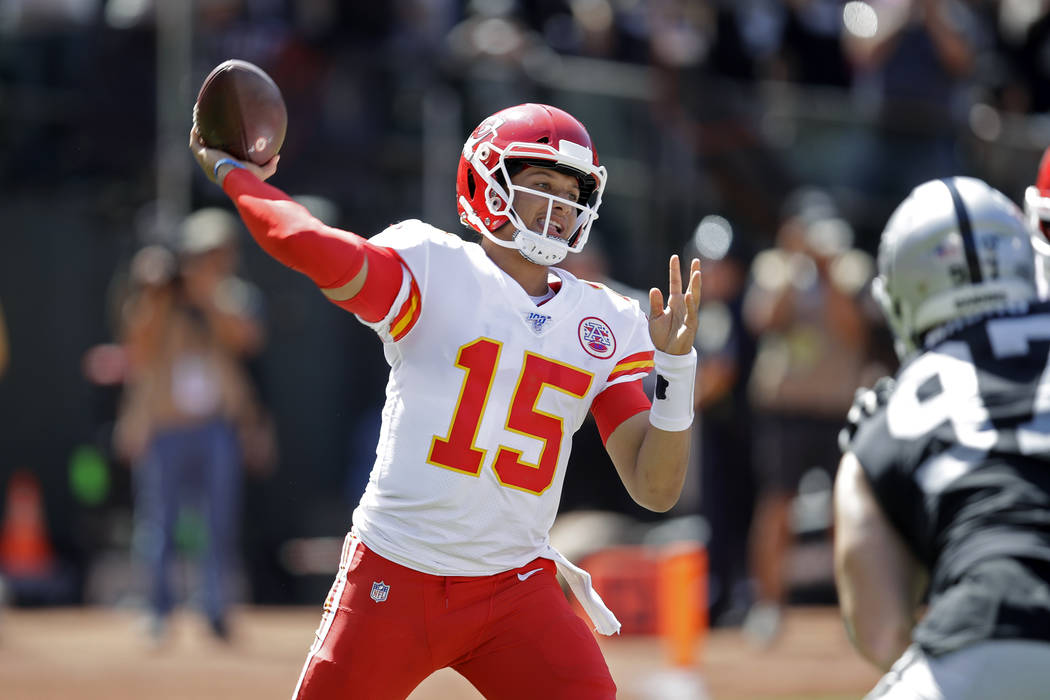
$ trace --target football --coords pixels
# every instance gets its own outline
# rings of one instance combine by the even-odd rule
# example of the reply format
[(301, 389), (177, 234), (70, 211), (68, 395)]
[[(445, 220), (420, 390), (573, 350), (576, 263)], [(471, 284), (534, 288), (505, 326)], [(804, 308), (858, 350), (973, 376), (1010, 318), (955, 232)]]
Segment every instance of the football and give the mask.
[(229, 153), (239, 159), (264, 164), (277, 154), (283, 144), (287, 127), (287, 110), (279, 88), (269, 75), (256, 65), (242, 60), (232, 59), (219, 64), (205, 78), (198, 94), (194, 114), (199, 133), (206, 145)]

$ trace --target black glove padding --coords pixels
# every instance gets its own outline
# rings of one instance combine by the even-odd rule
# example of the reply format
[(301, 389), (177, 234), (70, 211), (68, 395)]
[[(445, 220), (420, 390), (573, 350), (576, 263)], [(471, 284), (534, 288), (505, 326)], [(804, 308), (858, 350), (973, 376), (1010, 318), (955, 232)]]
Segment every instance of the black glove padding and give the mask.
[(856, 390), (853, 402), (847, 414), (847, 423), (840, 431), (838, 435), (838, 444), (841, 452), (847, 452), (849, 448), (861, 422), (873, 415), (880, 407), (885, 406), (895, 386), (895, 378), (888, 376), (883, 376), (877, 380), (872, 388), (861, 387)]

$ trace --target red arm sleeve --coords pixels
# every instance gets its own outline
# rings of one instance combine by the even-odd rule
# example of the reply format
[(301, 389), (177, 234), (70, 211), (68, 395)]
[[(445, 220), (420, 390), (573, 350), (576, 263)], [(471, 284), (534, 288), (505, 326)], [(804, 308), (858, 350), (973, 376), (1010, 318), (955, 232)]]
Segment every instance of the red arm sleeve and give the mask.
[(612, 384), (596, 396), (591, 406), (591, 413), (595, 419), (603, 444), (607, 442), (609, 435), (626, 420), (643, 411), (647, 410), (651, 407), (651, 403), (644, 391), (641, 380)]
[(402, 284), (402, 262), (392, 250), (374, 245), (356, 234), (327, 226), (280, 190), (263, 182), (246, 170), (234, 169), (224, 178), (223, 189), (234, 203), (242, 219), (253, 237), (263, 250), (283, 264), (309, 277), (320, 289), (334, 289), (349, 283), (368, 261), (366, 284), (352, 299), (335, 303), (370, 322), (381, 320), (390, 308)]

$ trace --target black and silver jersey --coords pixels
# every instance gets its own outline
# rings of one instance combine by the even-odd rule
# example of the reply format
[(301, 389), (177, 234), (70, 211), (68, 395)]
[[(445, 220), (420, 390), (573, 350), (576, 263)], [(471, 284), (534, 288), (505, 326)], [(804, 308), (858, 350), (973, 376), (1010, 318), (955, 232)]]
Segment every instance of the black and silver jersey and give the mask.
[(958, 582), (980, 562), (1007, 559), (1029, 562), (1050, 562), (1050, 304), (1040, 304), (950, 328), (937, 343), (902, 367), (886, 404), (861, 423), (850, 446), (864, 469), (881, 507), (931, 575), (931, 599)]

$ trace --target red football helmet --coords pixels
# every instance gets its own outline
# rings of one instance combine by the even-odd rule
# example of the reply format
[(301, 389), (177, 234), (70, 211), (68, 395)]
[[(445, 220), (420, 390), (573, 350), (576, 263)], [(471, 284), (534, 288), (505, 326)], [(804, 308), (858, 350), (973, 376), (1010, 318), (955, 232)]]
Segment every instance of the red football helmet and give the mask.
[(1024, 209), (1032, 231), (1032, 240), (1036, 255), (1037, 284), (1041, 298), (1050, 298), (1050, 148), (1046, 149), (1041, 160), (1034, 185), (1027, 188), (1025, 194)]
[(1042, 240), (1045, 245), (1050, 245), (1050, 148), (1046, 149), (1041, 160), (1034, 185), (1027, 188), (1025, 194), (1025, 211), (1034, 229), (1042, 234)]
[[(569, 251), (576, 252), (583, 248), (600, 204), (607, 177), (605, 168), (601, 166), (587, 130), (579, 121), (564, 111), (548, 105), (527, 103), (504, 109), (485, 119), (468, 138), (463, 147), (457, 174), (457, 206), (461, 222), (503, 247), (517, 248), (526, 259), (541, 265), (551, 265), (561, 261)], [(522, 161), (528, 165), (551, 168), (576, 176), (580, 183), (580, 196), (577, 202), (530, 189), (529, 194), (548, 197), (548, 221), (555, 202), (577, 209), (576, 227), (566, 239), (529, 230), (515, 211), (513, 205), (515, 192), (525, 189), (512, 184), (508, 162)], [(512, 241), (501, 240), (492, 233), (510, 220), (515, 229)]]

